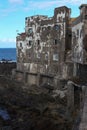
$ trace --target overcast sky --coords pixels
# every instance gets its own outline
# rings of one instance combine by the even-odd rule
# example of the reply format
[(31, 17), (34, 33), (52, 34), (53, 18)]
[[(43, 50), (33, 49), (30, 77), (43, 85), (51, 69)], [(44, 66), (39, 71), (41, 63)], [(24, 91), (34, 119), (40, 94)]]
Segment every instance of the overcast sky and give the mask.
[(0, 48), (11, 47), (16, 47), (16, 42), (15, 44), (17, 32), (18, 31), (19, 33), (24, 31), (25, 23), (25, 17), (39, 14), (51, 16), (53, 16), (54, 10), (54, 8), (62, 6), (66, 6), (72, 9), (72, 17), (75, 17), (79, 15), (79, 6), (82, 4), (87, 4), (87, 0), (0, 0)]

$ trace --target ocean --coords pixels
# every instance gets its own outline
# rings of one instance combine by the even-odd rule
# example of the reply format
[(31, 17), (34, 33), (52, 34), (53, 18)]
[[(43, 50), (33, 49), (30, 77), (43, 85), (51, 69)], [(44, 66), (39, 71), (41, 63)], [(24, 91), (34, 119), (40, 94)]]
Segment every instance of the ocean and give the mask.
[(16, 48), (0, 48), (0, 61), (5, 60), (9, 61), (10, 60), (14, 62), (16, 62)]

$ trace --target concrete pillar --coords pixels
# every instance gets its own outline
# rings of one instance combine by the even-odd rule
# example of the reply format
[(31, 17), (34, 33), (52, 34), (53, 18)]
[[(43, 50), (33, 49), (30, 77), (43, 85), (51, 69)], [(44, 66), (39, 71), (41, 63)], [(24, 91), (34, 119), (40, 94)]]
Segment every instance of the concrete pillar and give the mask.
[(31, 86), (32, 85), (37, 85), (37, 76), (32, 74), (28, 74), (27, 77), (27, 84)]
[(57, 82), (58, 78), (59, 77), (55, 76), (53, 81), (55, 89), (56, 87), (57, 89)]
[(82, 86), (82, 93), (80, 97), (81, 97), (80, 100), (81, 98), (80, 103), (80, 110), (82, 111), (84, 106), (85, 96), (86, 90), (86, 86)]
[(74, 63), (73, 71), (73, 75), (74, 77), (77, 76), (77, 63)]
[(68, 91), (67, 92), (67, 106), (69, 111), (72, 112), (74, 109), (74, 86), (71, 81), (68, 81), (67, 86)]
[(40, 73), (38, 73), (37, 76), (37, 86), (41, 85), (40, 84)]
[(28, 73), (24, 72), (24, 82), (26, 85), (27, 81), (27, 74)]

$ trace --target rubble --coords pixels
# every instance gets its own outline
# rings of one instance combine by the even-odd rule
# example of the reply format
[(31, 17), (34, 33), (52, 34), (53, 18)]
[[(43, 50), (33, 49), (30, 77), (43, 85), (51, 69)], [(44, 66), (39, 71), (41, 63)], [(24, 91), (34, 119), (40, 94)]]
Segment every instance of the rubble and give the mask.
[(55, 90), (54, 89), (53, 94), (52, 96), (55, 97), (59, 96), (60, 98), (64, 98), (66, 96), (67, 90), (63, 91), (59, 90)]
[[(65, 129), (69, 130), (71, 129), (73, 125), (73, 121), (76, 116), (70, 115), (72, 116), (66, 116), (69, 115), (65, 113), (67, 113), (67, 102), (66, 93), (67, 93), (66, 89), (62, 91), (56, 90), (51, 90), (50, 94), (47, 88), (46, 90), (46, 87), (28, 86), (24, 86), (24, 84), (20, 82), (17, 82), (11, 79), (6, 79), (5, 77), (1, 77), (0, 80), (0, 104), (2, 104), (7, 110), (11, 118), (10, 124), (9, 125), (12, 129), (17, 130), (45, 130), (51, 129), (50, 130), (56, 129), (54, 130), (67, 130)], [(53, 95), (55, 92), (57, 95), (55, 98)], [(5, 124), (2, 125), (5, 126)]]

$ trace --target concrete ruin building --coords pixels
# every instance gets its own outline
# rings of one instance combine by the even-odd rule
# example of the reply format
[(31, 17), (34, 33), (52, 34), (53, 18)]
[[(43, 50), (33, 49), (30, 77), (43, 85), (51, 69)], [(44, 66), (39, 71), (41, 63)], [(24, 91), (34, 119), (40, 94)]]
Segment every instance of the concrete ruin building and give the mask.
[(79, 76), (82, 78), (82, 77), (86, 77), (87, 75), (87, 4), (84, 4), (79, 7), (80, 11), (80, 16), (75, 19), (72, 23), (72, 61), (74, 64), (73, 72), (74, 76), (78, 75)]
[(47, 81), (47, 79), (51, 78), (53, 79), (49, 81), (53, 83), (54, 77), (60, 78), (67, 79), (78, 76), (84, 76), (87, 72), (87, 21), (87, 4), (83, 4), (79, 7), (80, 11), (80, 15), (76, 18), (72, 18), (70, 17), (71, 11), (71, 9), (65, 6), (55, 8), (53, 17), (49, 17), (41, 15), (39, 15), (28, 17), (25, 18), (25, 32), (21, 33), (16, 37), (17, 55), (17, 76), (21, 79), (19, 80), (23, 80), (27, 83), (32, 84), (39, 84), (43, 83)]

